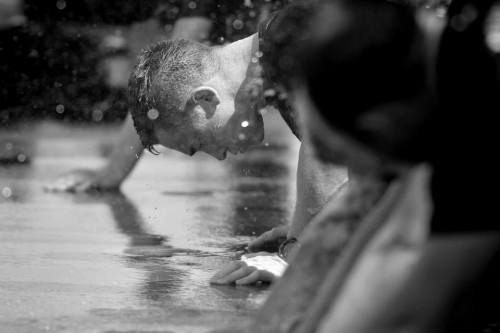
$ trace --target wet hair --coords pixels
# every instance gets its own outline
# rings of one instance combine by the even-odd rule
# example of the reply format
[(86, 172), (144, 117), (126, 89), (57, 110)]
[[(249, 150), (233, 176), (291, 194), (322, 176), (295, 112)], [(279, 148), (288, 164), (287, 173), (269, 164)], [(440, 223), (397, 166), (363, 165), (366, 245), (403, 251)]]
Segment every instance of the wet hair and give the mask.
[(217, 69), (217, 63), (210, 47), (193, 41), (180, 39), (159, 42), (144, 50), (140, 55), (129, 80), (129, 104), (135, 127), (144, 147), (151, 152), (156, 153), (152, 145), (159, 143), (154, 131), (154, 122), (160, 122), (167, 126), (173, 127), (180, 114), (184, 109), (192, 90), (210, 78)]
[(415, 19), (413, 8), (408, 6), (388, 1), (376, 0), (338, 0), (325, 2), (316, 18), (317, 22), (323, 22), (317, 17), (332, 17), (334, 22), (315, 29), (313, 36), (307, 46), (307, 51), (300, 54), (303, 79), (308, 90), (312, 101), (321, 115), (334, 130), (353, 139), (371, 149), (386, 156), (410, 162), (420, 161), (425, 158), (426, 143), (422, 138), (422, 132), (432, 107), (428, 93), (423, 43), (423, 39)]

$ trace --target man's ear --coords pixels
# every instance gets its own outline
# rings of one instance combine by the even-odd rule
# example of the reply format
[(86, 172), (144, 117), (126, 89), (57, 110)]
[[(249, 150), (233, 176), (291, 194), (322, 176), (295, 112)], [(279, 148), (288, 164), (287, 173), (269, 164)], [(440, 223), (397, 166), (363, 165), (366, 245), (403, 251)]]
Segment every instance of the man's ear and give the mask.
[(196, 104), (200, 105), (204, 110), (206, 112), (207, 118), (210, 118), (215, 112), (217, 105), (220, 104), (220, 99), (216, 90), (210, 87), (205, 86), (201, 86), (192, 91), (192, 101)]

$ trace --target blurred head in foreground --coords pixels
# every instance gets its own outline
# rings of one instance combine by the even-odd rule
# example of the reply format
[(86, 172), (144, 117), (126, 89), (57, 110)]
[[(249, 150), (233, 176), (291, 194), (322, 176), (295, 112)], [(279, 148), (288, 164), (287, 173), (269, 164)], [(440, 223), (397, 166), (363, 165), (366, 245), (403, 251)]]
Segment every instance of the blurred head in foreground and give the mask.
[(353, 172), (374, 174), (384, 177), (392, 177), (406, 166), (426, 160), (428, 147), (424, 131), (431, 109), (428, 92), (424, 56), (423, 39), (412, 8), (387, 1), (359, 0), (338, 0), (326, 2), (317, 12), (313, 22), (324, 22), (329, 17), (329, 25), (313, 24), (313, 38), (299, 57), (302, 70), (296, 101), (301, 109), (305, 109), (304, 116), (306, 132), (315, 147), (317, 153), (322, 160), (347, 165)]

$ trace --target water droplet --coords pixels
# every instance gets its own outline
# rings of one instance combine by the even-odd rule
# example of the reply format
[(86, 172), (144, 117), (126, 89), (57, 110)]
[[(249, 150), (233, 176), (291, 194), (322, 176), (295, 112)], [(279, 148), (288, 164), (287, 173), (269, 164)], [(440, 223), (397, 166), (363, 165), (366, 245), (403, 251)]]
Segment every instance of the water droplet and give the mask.
[(107, 49), (114, 50), (125, 49), (127, 41), (126, 40), (122, 34), (121, 30), (117, 30), (116, 29), (115, 34), (106, 36), (103, 42)]
[(56, 3), (56, 7), (60, 10), (62, 10), (66, 8), (66, 1), (64, 0), (58, 0)]
[(252, 57), (251, 60), (252, 63), (257, 63), (259, 61), (257, 57)]
[(179, 9), (176, 7), (174, 7), (168, 11), (167, 14), (167, 18), (170, 19), (175, 19), (178, 13), (179, 13)]
[(12, 192), (11, 188), (7, 187), (4, 187), (2, 190), (2, 195), (6, 198), (10, 198), (12, 196)]
[(287, 93), (283, 92), (281, 92), (278, 97), (280, 100), (286, 100), (288, 97)]
[(103, 118), (103, 113), (102, 111), (98, 109), (94, 109), (92, 112), (92, 119), (96, 122), (100, 122)]
[(464, 21), (462, 16), (461, 15), (457, 15), (453, 17), (452, 17), (450, 21), (450, 24), (453, 29), (459, 32), (460, 32), (464, 31), (467, 27), (467, 23)]
[(153, 108), (154, 109), (150, 109), (147, 113), (147, 117), (151, 120), (156, 120), (159, 116), (159, 112), (158, 110)]
[(169, 24), (166, 24), (164, 27), (165, 32), (169, 33), (170, 32), (173, 30), (173, 25)]
[(24, 154), (19, 154), (17, 157), (18, 162), (23, 163), (25, 162), (27, 158), (26, 157)]
[(268, 89), (264, 91), (264, 96), (267, 97), (272, 97), (276, 95), (276, 91), (273, 89)]
[(246, 139), (246, 135), (242, 133), (241, 132), (238, 136), (238, 139), (241, 140), (241, 141)]
[(192, 10), (196, 9), (197, 5), (195, 1), (190, 1), (188, 4), (188, 8), (192, 9)]
[(447, 11), (445, 7), (441, 7), (436, 10), (436, 16), (439, 18), (445, 18), (445, 17), (447, 13)]
[(263, 52), (259, 51), (258, 51), (254, 54), (259, 58), (263, 56)]
[(9, 142), (8, 141), (5, 145), (6, 150), (12, 150), (13, 148), (13, 144)]
[(237, 30), (241, 30), (244, 26), (244, 24), (242, 20), (237, 19), (233, 21), (233, 28)]
[(245, 128), (249, 126), (249, 122), (248, 121), (244, 121), (241, 123), (241, 127)]
[(37, 58), (39, 55), (38, 51), (36, 49), (32, 49), (29, 54), (28, 56), (32, 58)]
[(65, 109), (64, 105), (60, 104), (59, 103), (56, 107), (56, 111), (59, 115), (60, 114), (64, 113)]
[(478, 17), (478, 12), (476, 8), (472, 5), (466, 5), (463, 9), (462, 14), (465, 18), (469, 24), (476, 20)]
[(453, 29), (459, 32), (462, 32), (466, 30), (471, 23), (477, 19), (478, 15), (477, 9), (473, 6), (472, 5), (468, 5), (463, 8), (463, 9), (461, 13), (452, 17), (450, 21), (450, 24)]

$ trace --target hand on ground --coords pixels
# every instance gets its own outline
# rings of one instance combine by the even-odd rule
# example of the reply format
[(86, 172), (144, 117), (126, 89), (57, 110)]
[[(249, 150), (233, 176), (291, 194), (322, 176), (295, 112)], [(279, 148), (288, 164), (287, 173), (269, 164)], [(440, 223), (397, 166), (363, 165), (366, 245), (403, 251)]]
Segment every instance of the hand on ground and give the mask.
[(222, 285), (227, 284), (247, 285), (259, 282), (273, 282), (281, 276), (287, 267), (287, 263), (275, 254), (264, 252), (258, 252), (260, 253), (251, 254), (242, 256), (241, 260), (231, 262), (222, 269), (211, 278), (210, 283)]
[(100, 170), (85, 170), (81, 169), (71, 171), (60, 176), (54, 181), (43, 186), (45, 191), (54, 192), (77, 192), (100, 191), (111, 191), (119, 189), (119, 183), (112, 181)]
[(252, 252), (260, 251), (277, 252), (280, 244), (286, 240), (287, 235), (289, 228), (288, 226), (279, 226), (281, 227), (276, 227), (262, 234), (256, 239), (254, 241), (250, 242), (248, 246), (248, 250)]

